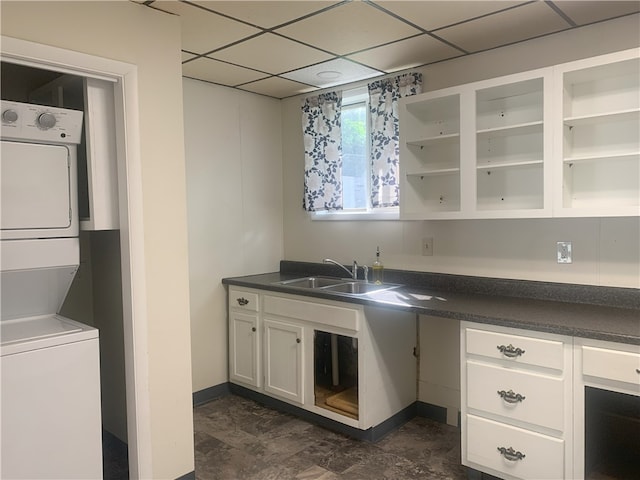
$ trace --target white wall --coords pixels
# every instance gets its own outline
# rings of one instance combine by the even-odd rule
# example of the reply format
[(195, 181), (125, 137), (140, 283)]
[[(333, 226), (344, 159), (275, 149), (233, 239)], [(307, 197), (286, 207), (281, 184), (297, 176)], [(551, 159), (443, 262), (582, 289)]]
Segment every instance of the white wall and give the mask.
[[(353, 260), (370, 265), (374, 260), (376, 245), (380, 246), (385, 266), (391, 268), (492, 277), (640, 288), (640, 220), (636, 218), (593, 218), (571, 219), (360, 222), (311, 221), (301, 207), (303, 175), (303, 150), (301, 130), (300, 97), (283, 100), (284, 202), (285, 259), (290, 260), (317, 262), (327, 256), (348, 264)], [(447, 61), (423, 68), (424, 92), (635, 47), (640, 44), (639, 16), (635, 15), (467, 57)], [(419, 381), (419, 400), (448, 408), (448, 423), (456, 424), (459, 401), (459, 325), (457, 321), (420, 316), (421, 353)], [(556, 264), (556, 241), (573, 241), (573, 264)], [(434, 257), (421, 256), (421, 238), (434, 237)]]
[(183, 125), (182, 115), (181, 36), (179, 19), (130, 2), (22, 2), (2, 1), (1, 27), (3, 35), (134, 64), (138, 66), (138, 87), (142, 189), (146, 288), (148, 323), (148, 345), (147, 358), (149, 369), (148, 386), (151, 444), (143, 448), (151, 452), (152, 477), (158, 479), (174, 479), (194, 470), (193, 430), (191, 400), (191, 383), (188, 258)]
[(189, 249), (192, 359), (193, 369), (193, 392), (226, 382), (228, 375), (226, 290), (220, 281), (224, 277), (277, 271), (283, 255), (281, 115), (280, 101), (274, 99), (185, 78), (183, 82), (184, 96)]

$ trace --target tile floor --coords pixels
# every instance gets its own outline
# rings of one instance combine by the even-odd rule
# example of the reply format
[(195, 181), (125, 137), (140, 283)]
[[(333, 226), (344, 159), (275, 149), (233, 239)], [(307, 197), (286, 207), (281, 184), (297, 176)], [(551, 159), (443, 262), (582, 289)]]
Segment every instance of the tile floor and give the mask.
[(196, 480), (269, 480), (274, 479), (335, 480), (416, 479), (467, 480), (466, 468), (460, 465), (460, 429), (423, 418), (417, 417), (374, 444), (358, 441), (311, 424), (288, 414), (278, 412), (247, 399), (233, 395), (228, 395), (194, 408)]

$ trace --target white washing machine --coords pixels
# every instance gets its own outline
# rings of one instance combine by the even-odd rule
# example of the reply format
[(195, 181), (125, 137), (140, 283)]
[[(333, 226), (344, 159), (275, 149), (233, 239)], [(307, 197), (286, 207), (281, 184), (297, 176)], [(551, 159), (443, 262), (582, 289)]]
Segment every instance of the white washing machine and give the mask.
[(1, 428), (0, 479), (102, 479), (102, 453), (98, 330), (58, 314), (79, 265), (76, 165), (76, 145), (81, 138), (82, 112), (2, 101), (1, 178), (1, 217), (2, 235), (0, 244), (1, 296), (0, 310)]

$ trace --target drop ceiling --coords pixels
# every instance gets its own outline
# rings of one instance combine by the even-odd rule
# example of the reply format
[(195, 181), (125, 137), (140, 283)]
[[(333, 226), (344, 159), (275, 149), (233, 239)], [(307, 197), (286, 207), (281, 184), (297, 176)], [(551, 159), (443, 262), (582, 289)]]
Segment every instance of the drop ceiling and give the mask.
[(461, 56), (468, 55), (590, 24), (640, 12), (640, 1), (581, 1), (567, 0), (545, 1), (379, 1), (375, 0), (323, 1), (304, 0), (292, 1), (187, 1), (133, 0), (146, 7), (180, 17), (182, 29), (183, 76), (277, 98), (284, 98), (325, 88), (385, 75)]

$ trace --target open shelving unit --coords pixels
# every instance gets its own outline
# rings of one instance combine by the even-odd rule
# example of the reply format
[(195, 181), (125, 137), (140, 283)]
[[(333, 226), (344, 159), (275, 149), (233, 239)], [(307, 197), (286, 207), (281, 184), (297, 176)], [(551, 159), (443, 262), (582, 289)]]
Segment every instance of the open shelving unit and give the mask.
[(561, 100), (562, 110), (560, 118), (562, 133), (556, 145), (560, 152), (561, 166), (559, 173), (561, 190), (556, 193), (557, 214), (564, 216), (619, 216), (640, 214), (640, 60), (637, 51), (629, 51), (594, 59), (590, 59), (565, 65), (558, 69), (557, 81), (561, 86)]
[(401, 146), (401, 156), (405, 158), (406, 168), (402, 170), (401, 202), (409, 206), (405, 212), (410, 216), (414, 215), (419, 218), (426, 212), (433, 214), (440, 212), (459, 212), (460, 205), (460, 94), (454, 93), (449, 95), (420, 98), (417, 102), (407, 104), (404, 112), (406, 130), (400, 132), (404, 139)]
[(403, 219), (505, 218), (640, 216), (640, 47), (628, 50), (503, 77), (485, 80), (400, 99), (400, 212)]
[(476, 207), (478, 211), (543, 209), (545, 205), (544, 198), (544, 77), (539, 77), (516, 82), (503, 84), (476, 90)]

